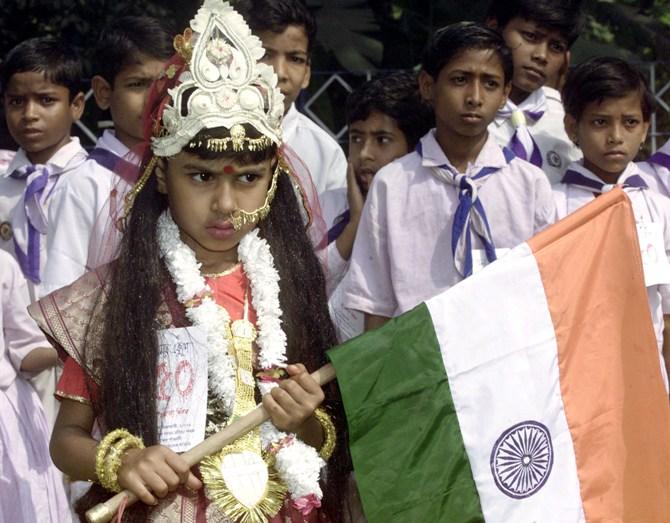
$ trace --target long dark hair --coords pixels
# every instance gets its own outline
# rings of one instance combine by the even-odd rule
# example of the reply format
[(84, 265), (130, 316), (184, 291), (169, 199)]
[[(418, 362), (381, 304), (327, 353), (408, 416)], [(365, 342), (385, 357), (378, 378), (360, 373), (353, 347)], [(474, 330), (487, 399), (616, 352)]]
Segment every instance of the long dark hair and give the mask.
[[(122, 427), (142, 437), (147, 446), (157, 444), (156, 410), (157, 314), (166, 288), (173, 285), (161, 260), (155, 231), (158, 218), (167, 207), (167, 198), (158, 192), (156, 177), (151, 176), (135, 201), (122, 242), (119, 256), (113, 267), (109, 292), (99, 327), (90, 331), (101, 333), (103, 356), (99, 365), (101, 382), (99, 398), (93, 403), (96, 416), (107, 430)], [(328, 313), (324, 274), (305, 231), (291, 180), (286, 173), (278, 177), (277, 191), (269, 214), (258, 226), (260, 234), (269, 243), (280, 278), (280, 302), (283, 313), (283, 328), (287, 337), (287, 355), (290, 362), (302, 362), (311, 372), (326, 363), (325, 351), (336, 343), (335, 331)], [(325, 388), (327, 408), (333, 415), (341, 439), (329, 464), (328, 482), (324, 486), (324, 509), (332, 521), (341, 521), (341, 504), (343, 487), (349, 465), (346, 448), (344, 415), (337, 388), (333, 385)], [(276, 156), (276, 147), (255, 151), (215, 153), (202, 146), (210, 138), (217, 138), (227, 134), (226, 129), (202, 131), (186, 148), (203, 159), (218, 158), (223, 154), (240, 163), (258, 163)], [(96, 484), (77, 506), (80, 514), (108, 495)], [(138, 504), (126, 513), (127, 521), (145, 521), (149, 507)], [(253, 136), (253, 129), (249, 128), (247, 134)]]

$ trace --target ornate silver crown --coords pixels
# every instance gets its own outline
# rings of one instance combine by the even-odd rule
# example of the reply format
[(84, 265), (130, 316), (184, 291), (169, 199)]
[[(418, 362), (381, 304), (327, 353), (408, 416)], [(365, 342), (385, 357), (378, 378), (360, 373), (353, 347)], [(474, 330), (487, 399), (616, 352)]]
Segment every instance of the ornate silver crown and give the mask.
[[(167, 91), (171, 99), (163, 111), (161, 134), (151, 140), (154, 155), (163, 157), (177, 154), (203, 129), (224, 127), (230, 130), (230, 138), (212, 140), (211, 148), (221, 151), (230, 147), (234, 150), (257, 149), (272, 144), (281, 145), (281, 123), (283, 115), (283, 96), (277, 86), (277, 77), (272, 67), (259, 62), (265, 52), (259, 39), (252, 34), (243, 17), (232, 8), (229, 3), (221, 0), (205, 0), (185, 32), (175, 38), (175, 48), (189, 66), (179, 76), (177, 86)], [(260, 138), (248, 138), (242, 124), (249, 124), (261, 134)]]

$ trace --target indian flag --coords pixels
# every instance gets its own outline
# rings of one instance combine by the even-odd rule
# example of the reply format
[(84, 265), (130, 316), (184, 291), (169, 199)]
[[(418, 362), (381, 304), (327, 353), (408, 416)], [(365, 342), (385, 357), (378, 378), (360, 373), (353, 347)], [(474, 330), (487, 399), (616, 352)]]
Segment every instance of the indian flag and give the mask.
[(621, 190), (614, 190), (530, 240), (479, 273), (375, 331), (355, 339), (330, 352), (344, 401), (350, 430), (350, 447), (363, 506), (369, 523), (468, 523), (472, 522), (529, 523), (613, 522), (670, 523), (670, 410), (661, 375), (630, 202)]

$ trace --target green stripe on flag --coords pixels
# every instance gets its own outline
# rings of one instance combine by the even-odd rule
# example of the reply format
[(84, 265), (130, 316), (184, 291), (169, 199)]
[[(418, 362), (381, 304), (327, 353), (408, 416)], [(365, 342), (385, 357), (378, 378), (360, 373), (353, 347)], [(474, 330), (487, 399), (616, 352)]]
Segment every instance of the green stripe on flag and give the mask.
[(348, 420), (350, 445), (358, 486), (368, 523), (472, 523), (484, 521), (478, 495), (461, 435), (448, 381), (428, 308), (422, 304), (411, 311), (389, 322), (381, 328), (354, 339), (330, 351), (328, 355), (335, 366)]

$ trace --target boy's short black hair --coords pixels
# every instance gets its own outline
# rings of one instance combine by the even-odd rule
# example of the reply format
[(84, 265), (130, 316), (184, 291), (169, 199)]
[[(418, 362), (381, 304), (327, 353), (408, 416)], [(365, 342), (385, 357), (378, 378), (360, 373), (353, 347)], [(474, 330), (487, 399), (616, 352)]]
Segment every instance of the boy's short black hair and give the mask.
[(264, 31), (270, 31), (274, 33), (281, 33), (290, 25), (299, 26), (304, 29), (308, 42), (308, 52), (310, 52), (316, 39), (317, 25), (314, 17), (303, 0), (241, 0), (233, 6), (242, 14), (254, 34)]
[(77, 51), (60, 39), (52, 37), (38, 37), (23, 41), (10, 50), (0, 68), (0, 92), (4, 93), (11, 78), (14, 74), (28, 72), (42, 72), (48, 80), (54, 84), (66, 87), (69, 91), (69, 97), (70, 103), (77, 94), (84, 91), (83, 79), (84, 75), (82, 62)]
[(500, 59), (504, 74), (505, 85), (511, 82), (513, 74), (513, 58), (510, 50), (499, 32), (481, 24), (470, 22), (460, 22), (443, 27), (435, 32), (425, 49), (422, 59), (422, 69), (432, 77), (436, 79), (442, 69), (446, 65), (456, 56), (460, 53), (467, 50), (492, 50)]
[(348, 125), (368, 118), (373, 111), (377, 111), (394, 119), (398, 127), (403, 133), (410, 149), (414, 148), (422, 136), (426, 134), (434, 125), (434, 114), (432, 109), (421, 97), (418, 86), (417, 77), (414, 72), (397, 72), (365, 82), (349, 95), (346, 106), (346, 119)]
[(113, 87), (115, 78), (123, 68), (131, 64), (140, 53), (156, 60), (167, 60), (174, 54), (173, 39), (172, 33), (163, 22), (155, 18), (147, 16), (125, 16), (116, 19), (102, 30), (95, 49), (93, 63), (93, 75), (98, 75), (102, 77)]
[(570, 47), (581, 33), (583, 20), (581, 7), (582, 0), (492, 0), (487, 13), (487, 19), (496, 21), (501, 32), (511, 20), (518, 17), (531, 21), (546, 29), (558, 31), (568, 43)]
[(654, 98), (649, 89), (646, 79), (638, 69), (625, 61), (614, 57), (595, 57), (569, 70), (563, 90), (563, 100), (565, 112), (577, 120), (580, 119), (587, 105), (593, 102), (600, 103), (607, 98), (622, 98), (634, 92), (640, 92), (642, 116), (645, 122), (649, 121), (655, 106)]

